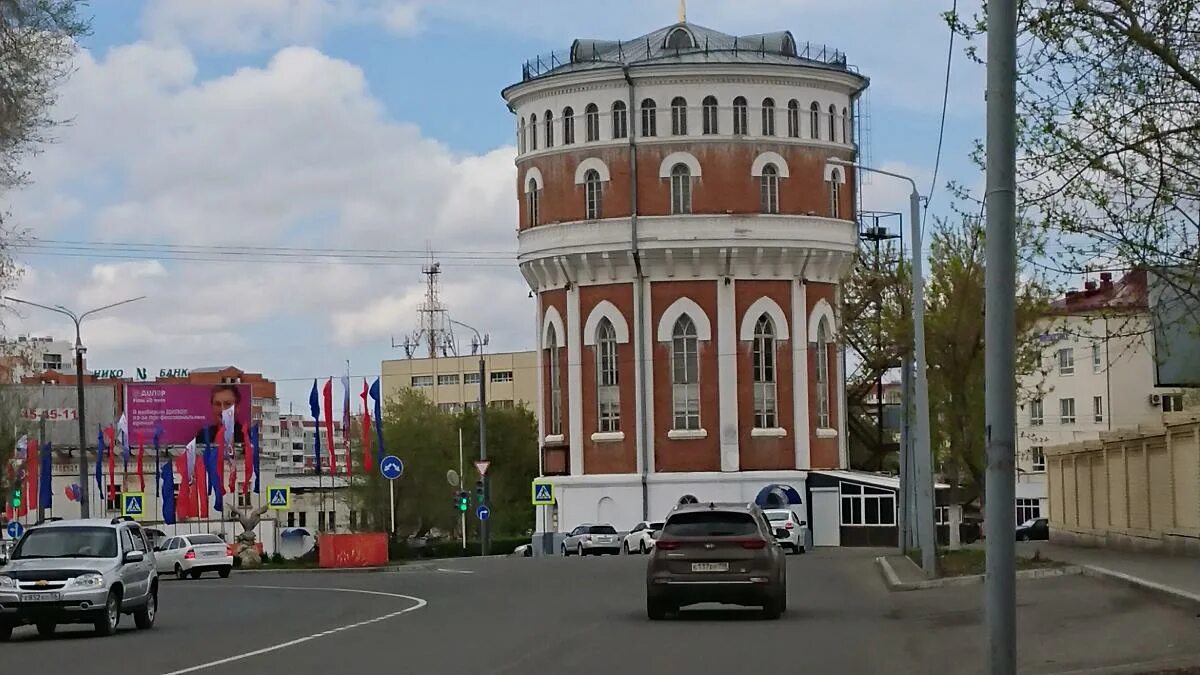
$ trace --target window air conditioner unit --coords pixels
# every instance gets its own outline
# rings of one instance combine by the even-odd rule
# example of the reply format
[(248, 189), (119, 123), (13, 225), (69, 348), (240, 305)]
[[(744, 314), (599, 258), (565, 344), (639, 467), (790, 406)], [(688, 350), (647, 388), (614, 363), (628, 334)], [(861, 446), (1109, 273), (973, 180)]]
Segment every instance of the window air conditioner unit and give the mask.
[(1161, 396), (1158, 394), (1150, 394), (1148, 398), (1149, 405), (1155, 406), (1161, 405)]

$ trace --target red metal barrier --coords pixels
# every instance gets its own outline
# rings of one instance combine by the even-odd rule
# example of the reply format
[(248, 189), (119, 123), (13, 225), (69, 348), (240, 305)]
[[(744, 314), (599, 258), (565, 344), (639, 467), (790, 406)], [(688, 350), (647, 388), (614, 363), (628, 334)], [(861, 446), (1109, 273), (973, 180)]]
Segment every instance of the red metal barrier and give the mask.
[(357, 534), (323, 534), (319, 536), (319, 567), (324, 568), (349, 568), (383, 566), (388, 563), (388, 542), (386, 533), (361, 533)]

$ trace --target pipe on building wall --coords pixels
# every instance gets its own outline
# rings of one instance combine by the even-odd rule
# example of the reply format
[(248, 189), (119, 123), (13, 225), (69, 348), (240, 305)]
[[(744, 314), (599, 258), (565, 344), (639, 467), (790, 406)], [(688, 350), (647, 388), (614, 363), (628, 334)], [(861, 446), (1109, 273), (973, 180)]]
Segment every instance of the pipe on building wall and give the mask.
[(627, 135), (629, 142), (630, 168), (631, 230), (631, 249), (635, 270), (634, 288), (636, 305), (634, 354), (638, 368), (637, 389), (638, 421), (637, 442), (640, 459), (640, 477), (642, 512), (642, 520), (649, 520), (648, 487), (647, 483), (649, 459), (647, 450), (649, 437), (648, 427), (646, 371), (651, 365), (650, 359), (643, 352), (646, 327), (645, 310), (645, 280), (640, 255), (638, 232), (638, 162), (636, 145), (635, 106), (635, 85), (630, 73), (630, 66), (626, 65), (622, 70), (627, 85), (629, 101), (627, 108)]

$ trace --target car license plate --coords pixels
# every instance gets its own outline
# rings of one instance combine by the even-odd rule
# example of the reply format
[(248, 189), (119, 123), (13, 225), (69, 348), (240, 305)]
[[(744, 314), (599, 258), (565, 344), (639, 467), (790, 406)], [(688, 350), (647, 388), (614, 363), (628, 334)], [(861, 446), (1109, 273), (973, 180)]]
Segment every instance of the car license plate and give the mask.
[(729, 569), (729, 564), (726, 562), (721, 562), (717, 563), (692, 563), (691, 568), (693, 572), (727, 572)]
[(224, 554), (223, 552), (215, 551), (204, 552), (204, 557), (214, 557), (223, 556)]
[(43, 592), (39, 593), (23, 593), (21, 596), (22, 601), (27, 602), (47, 602), (60, 601), (62, 598), (62, 594), (55, 592)]

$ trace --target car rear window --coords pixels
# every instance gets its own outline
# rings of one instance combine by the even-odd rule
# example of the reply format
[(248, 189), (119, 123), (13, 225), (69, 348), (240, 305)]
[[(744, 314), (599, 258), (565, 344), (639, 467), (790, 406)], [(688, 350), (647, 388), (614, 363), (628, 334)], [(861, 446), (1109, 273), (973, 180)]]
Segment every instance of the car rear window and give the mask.
[(613, 526), (605, 525), (601, 525), (599, 526), (593, 526), (588, 529), (591, 534), (616, 534), (617, 532)]
[(758, 529), (753, 517), (749, 513), (716, 511), (699, 511), (674, 515), (666, 522), (664, 533), (671, 536), (688, 537), (742, 536), (756, 534)]
[(649, 528), (653, 531), (661, 531), (664, 526), (664, 522), (655, 522), (650, 524)]
[(194, 545), (217, 544), (224, 544), (225, 542), (217, 536), (209, 534), (202, 534), (198, 535), (189, 535), (188, 538), (189, 542)]
[(773, 522), (778, 521), (783, 521), (788, 520), (789, 516), (788, 512), (767, 512), (768, 521), (769, 520)]

